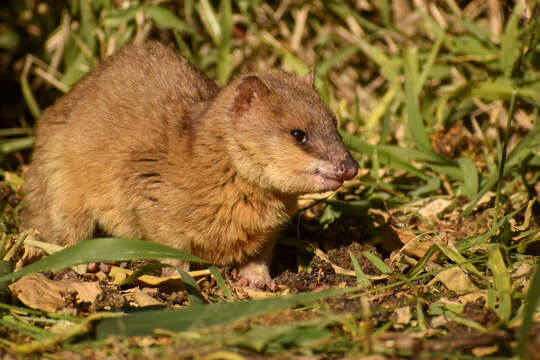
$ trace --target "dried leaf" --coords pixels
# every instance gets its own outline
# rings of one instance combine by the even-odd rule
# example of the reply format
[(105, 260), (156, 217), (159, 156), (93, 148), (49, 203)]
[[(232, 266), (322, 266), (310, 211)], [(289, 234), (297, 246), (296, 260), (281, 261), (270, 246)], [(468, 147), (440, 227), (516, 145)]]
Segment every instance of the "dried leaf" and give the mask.
[(63, 319), (57, 321), (48, 329), (53, 333), (59, 335), (65, 334), (66, 333), (77, 327), (79, 324), (74, 322)]
[(489, 202), (495, 195), (495, 193), (491, 191), (487, 191), (479, 200), (475, 205), (474, 210), (476, 210), (481, 206)]
[(523, 262), (523, 263), (519, 264), (519, 266), (511, 271), (511, 274), (512, 278), (516, 278), (523, 277), (531, 278), (533, 274), (535, 268), (533, 264)]
[[(522, 231), (529, 229), (531, 219), (532, 215), (532, 207), (536, 200), (537, 199), (532, 199), (528, 202), (527, 207), (524, 215), (524, 219), (522, 224), (518, 226), (511, 223), (513, 232)], [(513, 220), (515, 219), (510, 219)]]
[(25, 244), (23, 248), (23, 254), (20, 259), (16, 262), (15, 269), (16, 270), (17, 270), (28, 264), (29, 264), (44, 256), (45, 255), (45, 251), (41, 249), (31, 246)]
[(118, 285), (122, 284), (127, 277), (133, 273), (133, 271), (121, 267), (115, 266), (111, 266), (111, 268), (109, 274), (108, 274), (111, 279), (112, 277), (112, 282), (113, 284)]
[(482, 357), (492, 355), (496, 353), (499, 349), (499, 348), (498, 344), (492, 344), (494, 345), (479, 347), (473, 348), (471, 351), (475, 357)]
[(459, 301), (463, 304), (465, 304), (469, 302), (473, 303), (477, 301), (479, 299), (485, 299), (483, 300), (487, 302), (487, 290), (478, 290), (480, 291), (470, 293), (459, 297)]
[(31, 308), (49, 312), (53, 312), (66, 307), (66, 301), (71, 294), (76, 294), (75, 297), (77, 304), (85, 302), (90, 303), (94, 301), (97, 295), (102, 292), (99, 282), (83, 282), (75, 280), (51, 280), (39, 272), (23, 277), (9, 286), (10, 291), (23, 303)]
[(432, 222), (437, 220), (438, 215), (450, 206), (454, 202), (452, 200), (441, 198), (432, 201), (426, 204), (423, 208), (418, 211), (421, 216)]
[(18, 188), (22, 187), (24, 180), (14, 172), (5, 171), (4, 174), (4, 178), (5, 182), (9, 183), (16, 186)]
[(409, 323), (412, 318), (411, 310), (409, 306), (399, 308), (394, 311), (395, 317), (395, 323), (400, 324), (406, 325), (409, 324)]
[(280, 293), (278, 292), (266, 291), (253, 288), (246, 287), (242, 287), (241, 290), (245, 292), (251, 299), (261, 299), (271, 297), (276, 297), (280, 295)]
[[(418, 258), (423, 257), (429, 249), (434, 243), (430, 239), (426, 240), (422, 235), (415, 234), (412, 230), (404, 230), (393, 226), (394, 231), (396, 232), (398, 236), (400, 241), (405, 245), (401, 250), (404, 254)], [(435, 256), (434, 258), (438, 257), (438, 252)]]
[(165, 304), (157, 299), (147, 294), (139, 288), (135, 286), (135, 288), (130, 289), (123, 292), (128, 300), (132, 306), (144, 307), (151, 306), (160, 306), (160, 305), (164, 306)]
[(458, 267), (456, 267), (443, 271), (436, 276), (434, 280), (441, 281), (449, 290), (453, 291), (457, 294), (465, 294), (477, 291), (479, 290), (469, 278), (462, 269)]

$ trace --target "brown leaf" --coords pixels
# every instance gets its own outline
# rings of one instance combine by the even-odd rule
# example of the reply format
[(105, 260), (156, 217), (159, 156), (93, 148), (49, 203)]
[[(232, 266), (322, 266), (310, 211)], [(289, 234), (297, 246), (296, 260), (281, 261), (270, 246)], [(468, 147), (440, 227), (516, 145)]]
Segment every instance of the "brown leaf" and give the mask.
[[(415, 257), (420, 258), (425, 255), (429, 248), (433, 245), (433, 241), (430, 239), (426, 241), (424, 237), (416, 234), (410, 230), (405, 230), (392, 226), (393, 230), (395, 231), (398, 236), (400, 241), (405, 245), (400, 251), (407, 255)], [(434, 258), (435, 260), (438, 256), (438, 251)]]
[(135, 288), (130, 289), (123, 292), (132, 305), (140, 307), (165, 305), (164, 303), (151, 296), (147, 294), (139, 288), (135, 286)]
[(455, 267), (443, 271), (437, 275), (433, 281), (440, 281), (450, 290), (460, 295), (478, 291), (479, 290), (460, 267)]
[(270, 291), (266, 291), (258, 289), (246, 287), (243, 287), (242, 290), (247, 293), (248, 297), (252, 299), (260, 299), (279, 296), (281, 294), (274, 292)]
[(492, 355), (496, 353), (499, 349), (499, 345), (498, 344), (494, 344), (492, 345), (480, 347), (476, 347), (471, 350), (474, 356), (478, 357), (482, 357)]
[(23, 247), (23, 254), (16, 264), (15, 269), (18, 270), (24, 266), (34, 262), (45, 255), (46, 253), (44, 250), (27, 244), (26, 242), (31, 239), (35, 239), (37, 236), (37, 232), (35, 231), (30, 232), (25, 240), (25, 243)]
[(453, 200), (442, 198), (438, 198), (428, 203), (422, 208), (417, 212), (424, 218), (431, 222), (438, 222), (438, 216), (453, 203)]
[(112, 279), (112, 283), (116, 285), (119, 285), (123, 283), (127, 277), (133, 273), (133, 271), (120, 267), (116, 266), (112, 266), (110, 271), (108, 275)]
[(95, 300), (96, 296), (102, 292), (98, 282), (83, 282), (75, 280), (51, 280), (39, 273), (34, 273), (23, 277), (9, 286), (10, 291), (17, 296), (19, 300), (30, 308), (37, 309), (48, 312), (53, 312), (59, 309), (65, 308), (69, 303), (69, 298), (70, 294), (76, 294), (75, 299), (77, 304), (85, 302), (91, 303)]
[(396, 324), (407, 325), (411, 321), (412, 317), (411, 310), (409, 306), (403, 306), (405, 307), (397, 308), (394, 312), (394, 319)]

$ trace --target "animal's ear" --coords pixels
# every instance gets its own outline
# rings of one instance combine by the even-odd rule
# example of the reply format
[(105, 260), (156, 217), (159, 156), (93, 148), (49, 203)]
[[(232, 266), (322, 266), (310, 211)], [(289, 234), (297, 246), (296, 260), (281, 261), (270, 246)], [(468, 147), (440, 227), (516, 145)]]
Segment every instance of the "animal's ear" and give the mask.
[(309, 86), (313, 87), (313, 88), (315, 87), (314, 78), (314, 69), (312, 68), (302, 77), (302, 81)]
[(263, 82), (260, 78), (254, 75), (250, 75), (245, 77), (241, 80), (237, 86), (234, 101), (234, 111), (236, 116), (238, 117), (244, 114), (250, 107), (254, 101), (263, 97), (270, 93), (269, 89)]

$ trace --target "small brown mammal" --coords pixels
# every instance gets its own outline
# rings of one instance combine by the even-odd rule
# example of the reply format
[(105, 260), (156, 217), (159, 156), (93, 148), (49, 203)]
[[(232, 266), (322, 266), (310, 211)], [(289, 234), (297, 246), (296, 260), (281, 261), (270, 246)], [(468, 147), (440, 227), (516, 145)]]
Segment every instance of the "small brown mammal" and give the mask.
[(336, 189), (357, 174), (358, 165), (344, 146), (337, 132), (335, 119), (314, 90), (312, 74), (301, 78), (276, 69), (239, 77), (221, 89), (196, 70), (173, 50), (157, 43), (128, 46), (104, 61), (68, 93), (45, 111), (37, 126), (37, 135), (32, 161), (26, 173), (26, 196), (22, 219), (22, 227), (38, 229), (47, 241), (68, 245), (92, 238), (96, 229), (116, 237), (143, 238), (185, 250), (220, 265), (235, 264), (239, 266), (243, 284), (253, 286), (271, 282), (268, 270), (276, 234), (295, 210), (297, 195)]

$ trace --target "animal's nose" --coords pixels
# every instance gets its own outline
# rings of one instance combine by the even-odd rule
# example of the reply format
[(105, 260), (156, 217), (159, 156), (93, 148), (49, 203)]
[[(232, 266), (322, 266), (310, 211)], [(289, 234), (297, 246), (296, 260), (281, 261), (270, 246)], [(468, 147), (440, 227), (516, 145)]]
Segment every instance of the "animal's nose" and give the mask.
[(343, 181), (349, 180), (355, 177), (358, 171), (358, 162), (355, 160), (350, 156), (345, 160), (340, 162), (337, 167), (337, 175), (340, 180)]

